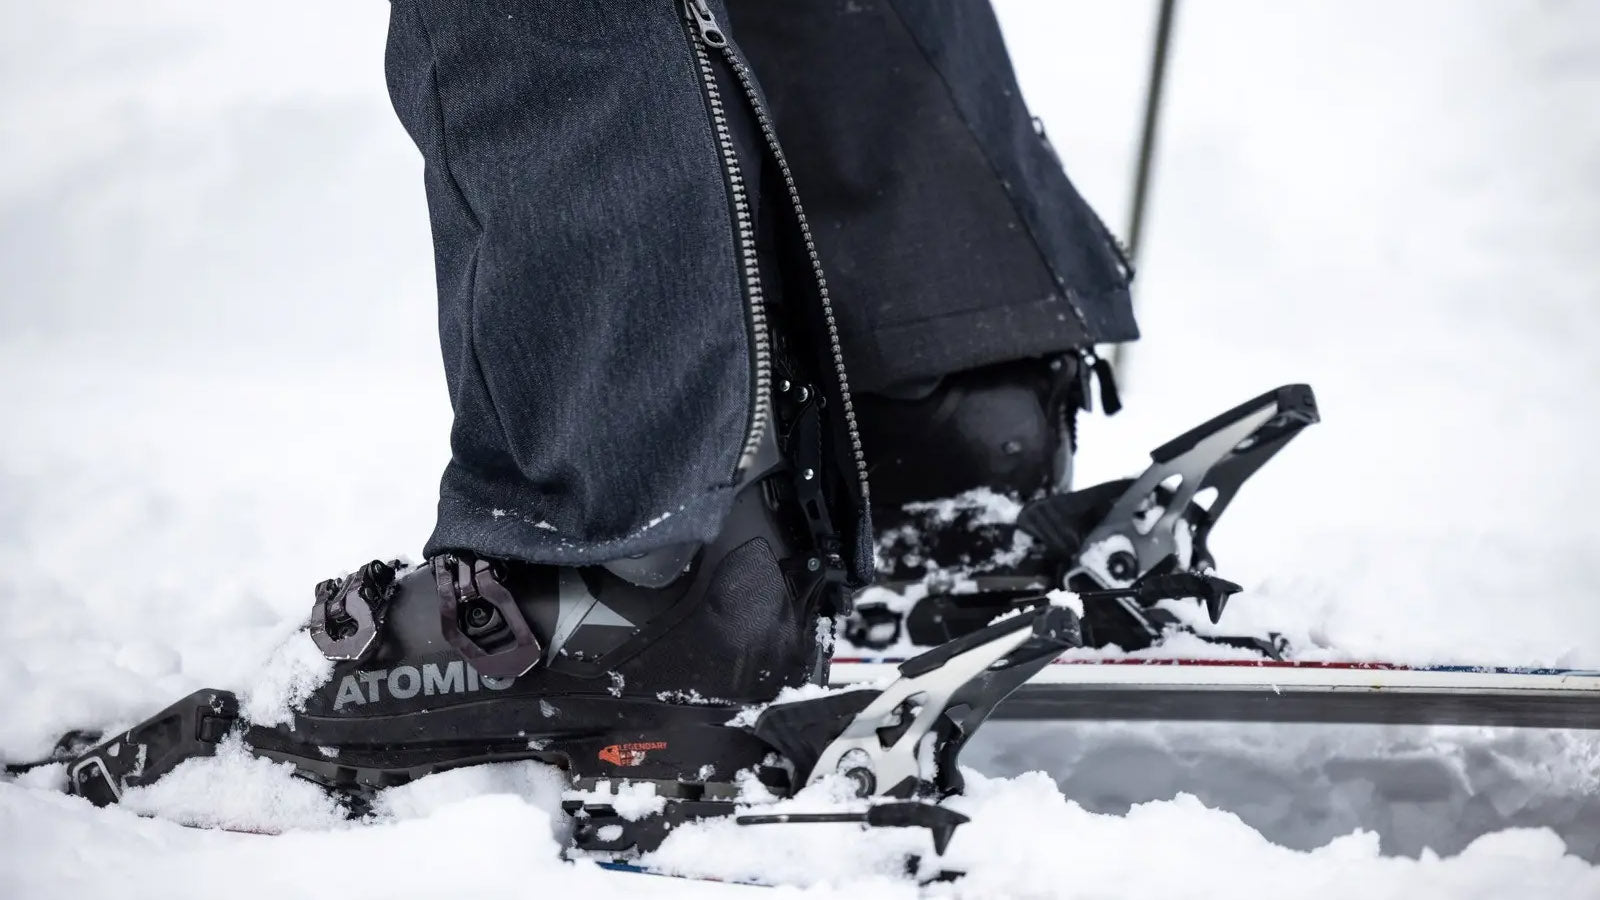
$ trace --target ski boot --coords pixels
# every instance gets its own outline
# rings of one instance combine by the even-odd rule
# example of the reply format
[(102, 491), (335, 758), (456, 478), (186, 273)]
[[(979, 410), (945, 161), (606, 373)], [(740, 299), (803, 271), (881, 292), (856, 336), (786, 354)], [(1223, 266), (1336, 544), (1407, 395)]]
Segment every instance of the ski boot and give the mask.
[[(798, 676), (814, 645), (785, 628), (776, 640), (687, 635), (683, 627), (702, 621), (697, 603), (626, 657), (628, 642), (656, 631), (615, 624), (630, 590), (588, 588), (575, 605), (580, 624), (570, 631), (561, 626), (562, 611), (545, 617), (527, 576), (453, 557), (427, 565), (386, 586), (391, 567), (377, 562), (320, 594), (317, 615), (363, 608), (380, 597), (378, 635), (365, 641), (359, 623), (325, 633), (319, 643), (350, 654), (287, 730), (242, 722), (236, 698), (224, 691), (201, 690), (71, 762), (68, 789), (101, 805), (116, 801), (127, 787), (151, 783), (185, 760), (210, 755), (224, 738), (236, 734), (259, 756), (291, 763), (299, 774), (348, 797), (356, 809), (374, 790), (447, 768), (502, 760), (539, 759), (564, 767), (590, 796), (565, 803), (574, 820), (571, 850), (604, 861), (629, 860), (660, 845), (675, 827), (698, 820), (730, 816), (739, 827), (858, 821), (865, 827), (927, 828), (935, 854), (942, 854), (965, 816), (937, 802), (963, 790), (958, 760), (966, 743), (1007, 698), (1064, 651), (1081, 645), (1079, 607), (1035, 598), (1012, 615), (897, 665), (892, 682), (748, 709), (706, 696), (687, 704), (647, 692), (668, 679), (648, 672), (643, 687), (608, 677), (638, 667), (634, 660), (676, 650), (690, 670), (705, 660), (735, 665), (722, 651), (751, 655), (741, 676), (705, 671), (687, 680), (710, 689), (766, 695), (775, 681)], [(510, 624), (500, 651), (463, 660), (437, 617), (470, 576), (476, 592), (465, 606), (486, 605), (532, 617), (530, 631), (546, 645), (535, 666), (519, 674), (487, 675), (477, 667), (511, 673), (523, 651)], [(730, 781), (736, 766), (753, 774), (778, 798), (829, 779), (855, 797), (828, 813), (766, 813), (735, 801)], [(564, 632), (567, 647), (606, 645), (605, 635), (578, 634), (587, 628), (619, 629), (629, 634), (590, 662), (601, 667), (587, 681), (547, 648)], [(658, 813), (625, 816), (604, 799), (617, 780), (650, 781), (664, 800)], [(494, 616), (465, 613), (458, 625), (465, 636), (482, 638)], [(1196, 576), (1212, 590), (1228, 591), (1224, 581)], [(696, 583), (705, 567), (696, 560), (685, 575)], [(591, 622), (587, 612), (603, 604), (611, 611)]]
[[(966, 743), (1008, 698), (1062, 652), (1082, 645), (1078, 607), (1039, 598), (1019, 604), (1017, 613), (898, 664), (893, 681), (750, 709), (710, 699), (686, 705), (625, 688), (558, 690), (541, 666), (518, 676), (488, 676), (443, 650), (433, 628), (388, 617), (375, 646), (341, 666), (289, 729), (254, 726), (241, 720), (237, 700), (226, 691), (202, 690), (80, 756), (68, 766), (69, 791), (101, 805), (117, 801), (126, 788), (152, 783), (185, 760), (211, 755), (226, 736), (239, 735), (256, 755), (293, 764), (298, 773), (350, 800), (355, 810), (377, 789), (450, 767), (533, 758), (563, 766), (591, 796), (564, 804), (574, 820), (571, 849), (601, 861), (631, 859), (660, 845), (673, 829), (696, 820), (728, 816), (741, 826), (857, 821), (867, 827), (926, 828), (939, 855), (966, 817), (937, 802), (963, 791), (958, 759)], [(765, 813), (735, 799), (729, 779), (734, 765), (754, 774), (776, 798), (832, 778), (855, 798), (839, 810), (823, 813)], [(617, 781), (650, 781), (664, 799), (659, 812), (623, 816), (603, 798)], [(449, 572), (431, 563), (387, 590), (390, 617), (403, 616), (402, 605), (431, 608), (420, 573)], [(1178, 575), (1139, 590), (1150, 597), (1237, 589), (1211, 576)], [(381, 584), (387, 565), (370, 564), (340, 587), (347, 600), (361, 596), (360, 584)], [(414, 645), (387, 637), (417, 625)], [(1095, 604), (1130, 592), (1115, 591), (1078, 598)], [(513, 594), (510, 602), (520, 610), (537, 606)], [(746, 687), (774, 677), (756, 669)], [(775, 642), (777, 653), (795, 652), (796, 643)], [(670, 646), (677, 628), (668, 628), (659, 643)], [(400, 704), (422, 698), (428, 710)]]
[[(1117, 409), (1115, 389), (1104, 363), (1087, 355), (1050, 360), (1027, 360), (950, 376), (917, 392), (903, 391), (895, 398), (864, 398), (867, 447), (882, 460), (873, 473), (880, 583), (859, 597), (844, 634), (851, 645), (872, 655), (899, 644), (933, 646), (981, 627), (1033, 595), (1059, 587), (1104, 598), (1084, 611), (1084, 643), (1139, 651), (1183, 625), (1175, 614), (1148, 599), (1153, 581), (1177, 574), (1208, 575), (1216, 566), (1207, 546), (1210, 530), (1244, 481), (1304, 427), (1319, 419), (1311, 388), (1294, 384), (1268, 392), (1193, 429), (1152, 452), (1153, 465), (1141, 476), (1070, 491), (1076, 412), (1089, 406), (1090, 374), (1098, 375), (1107, 412)], [(1206, 640), (1245, 647), (1277, 659), (1286, 649), (1280, 636), (1206, 636)], [(1225, 596), (1199, 597), (1215, 623), (1226, 604)], [(1167, 578), (1154, 593), (1165, 596), (1177, 583)]]
[[(335, 664), (331, 678), (312, 693), (287, 726), (247, 728), (243, 740), (260, 756), (293, 763), (300, 774), (354, 799), (356, 810), (371, 792), (439, 770), (491, 760), (527, 758), (555, 763), (571, 774), (577, 786), (612, 777), (668, 783), (693, 782), (697, 793), (731, 792), (734, 772), (760, 766), (770, 747), (725, 723), (748, 705), (769, 702), (783, 687), (825, 681), (830, 623), (847, 597), (837, 549), (816, 537), (801, 501), (807, 480), (779, 448), (784, 425), (806, 420), (807, 408), (791, 398), (763, 439), (717, 539), (704, 546), (677, 546), (603, 565), (568, 567), (476, 558), (466, 553), (444, 553), (409, 571), (375, 560), (348, 577), (319, 584), (308, 628), (312, 640)], [(115, 778), (119, 759), (92, 752), (73, 767), (74, 787), (98, 802), (115, 799), (126, 779)], [(200, 736), (216, 737), (234, 705), (223, 698)], [(146, 763), (143, 781), (162, 773)]]
[[(378, 561), (319, 589), (307, 630), (335, 666), (330, 680), (315, 690), (286, 726), (245, 723), (227, 692), (209, 690), (86, 754), (70, 766), (72, 789), (99, 803), (114, 801), (124, 787), (149, 783), (183, 759), (211, 752), (221, 735), (237, 732), (255, 754), (283, 762), (339, 795), (358, 816), (380, 789), (455, 767), (502, 760), (537, 759), (563, 768), (577, 791), (599, 792), (612, 781), (649, 782), (674, 805), (666, 816), (697, 817), (732, 808), (736, 773), (753, 773), (780, 793), (795, 782), (768, 741), (729, 723), (750, 707), (768, 704), (786, 685), (826, 684), (834, 621), (870, 572), (870, 538), (849, 397), (821, 279), (803, 241), (804, 217), (785, 202), (783, 179), (757, 177), (776, 161), (759, 144), (762, 132), (742, 104), (729, 103), (734, 153), (743, 171), (743, 215), (756, 229), (742, 262), (750, 305), (754, 417), (731, 510), (714, 540), (590, 566), (537, 565), (447, 552), (408, 572)], [(581, 849), (625, 849), (599, 826), (575, 830)], [(631, 825), (617, 830), (633, 848), (652, 839)], [(709, 16), (703, 5), (685, 7), (685, 16)], [(707, 41), (721, 33), (700, 21)]]
[[(102, 806), (235, 738), (255, 755), (292, 765), (297, 774), (329, 789), (357, 817), (374, 807), (377, 791), (435, 772), (481, 763), (533, 759), (560, 766), (570, 778), (571, 851), (604, 860), (629, 859), (654, 848), (682, 823), (719, 816), (753, 827), (816, 821), (858, 821), (868, 827), (926, 827), (938, 853), (964, 818), (936, 801), (962, 790), (957, 760), (963, 746), (1007, 695), (1081, 638), (1075, 609), (1040, 603), (902, 664), (891, 684), (773, 703), (782, 686), (826, 682), (832, 623), (855, 584), (827, 512), (848, 508), (825, 497), (821, 390), (796, 380), (780, 347), (773, 417), (718, 538), (704, 547), (679, 547), (605, 565), (558, 568), (444, 553), (409, 571), (375, 560), (348, 577), (319, 584), (307, 632), (334, 665), (332, 674), (282, 726), (247, 722), (229, 691), (203, 690), (75, 757), (67, 766), (69, 790)], [(846, 809), (816, 815), (766, 814), (734, 801), (752, 778), (778, 799), (826, 779), (840, 779), (856, 796)], [(608, 799), (618, 782), (649, 783), (663, 802), (660, 811), (640, 818), (621, 815)]]

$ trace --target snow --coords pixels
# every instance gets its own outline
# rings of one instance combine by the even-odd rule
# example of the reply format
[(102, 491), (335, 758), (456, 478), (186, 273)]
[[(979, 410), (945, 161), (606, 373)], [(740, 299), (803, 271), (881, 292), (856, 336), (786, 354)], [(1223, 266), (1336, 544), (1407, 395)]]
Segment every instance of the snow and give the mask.
[(1122, 815), (1137, 805), (1163, 801), (1187, 791), (1209, 807), (1227, 810), (1280, 845), (1309, 852), (1359, 828), (1375, 834), (1388, 854), (1459, 853), (1478, 837), (1508, 828), (1548, 828), (1561, 837), (1570, 852), (1591, 861), (1600, 858), (1600, 746), (1589, 733), (1553, 730), (1189, 723), (1018, 723), (989, 722), (965, 752), (963, 763), (999, 777), (1046, 769), (1064, 794), (1094, 813)]
[(905, 508), (908, 512), (928, 514), (931, 521), (949, 524), (955, 521), (960, 513), (970, 513), (969, 525), (979, 525), (1014, 522), (1023, 505), (1017, 500), (988, 488), (976, 488), (951, 498), (907, 504)]
[[(817, 684), (809, 684), (782, 687), (772, 703), (776, 704), (806, 701), (866, 688), (886, 686), (881, 684), (867, 683), (859, 683), (839, 686), (825, 686)], [(741, 727), (752, 727), (767, 706), (747, 706), (727, 722), (728, 726)]]
[(354, 828), (293, 831), (277, 837), (191, 829), (163, 821), (141, 819), (125, 809), (91, 810), (82, 800), (0, 784), (0, 828), (8, 849), (0, 858), (0, 896), (34, 899), (109, 895), (137, 900), (164, 898), (251, 897), (313, 896), (431, 900), (442, 897), (611, 896), (625, 891), (631, 896), (658, 897), (716, 896), (718, 885), (685, 886), (665, 879), (614, 876), (591, 865), (566, 866), (550, 862), (558, 851), (548, 807), (509, 792), (459, 793), (425, 815)]
[(292, 775), (293, 766), (256, 757), (238, 738), (227, 738), (212, 757), (187, 760), (151, 785), (129, 789), (122, 797), (121, 806), (134, 814), (158, 816), (186, 825), (268, 833), (283, 831), (343, 827), (346, 817), (332, 797), (318, 786)]
[[(69, 727), (125, 727), (202, 685), (247, 691), (249, 713), (270, 720), (302, 697), (316, 663), (292, 642), (320, 579), (422, 544), (447, 450), (448, 408), (435, 347), (431, 254), (417, 161), (383, 94), (383, 4), (278, 3), (246, 17), (224, 4), (16, 3), (1, 34), (0, 120), (20, 123), (0, 146), (0, 407), (8, 411), (0, 464), (0, 752), (6, 761), (39, 757)], [(1589, 458), (1600, 416), (1597, 175), (1600, 10), (1589, 4), (1219, 0), (1181, 8), (1139, 295), (1145, 339), (1130, 351), (1121, 416), (1084, 419), (1080, 483), (1127, 476), (1169, 437), (1279, 382), (1310, 381), (1325, 417), (1250, 481), (1211, 539), (1223, 575), (1245, 584), (1222, 624), (1281, 631), (1310, 655), (1423, 662), (1600, 665), (1591, 561), (1600, 549), (1600, 485)], [(1600, 897), (1600, 747), (1593, 735), (1464, 729), (991, 723), (966, 754), (974, 774), (948, 862), (970, 876), (926, 894), (977, 897), (1203, 897), (1256, 892), (1283, 898)], [(59, 765), (0, 782), (0, 897), (236, 897), (699, 896), (743, 890), (557, 864), (559, 783), (535, 764), (447, 772), (385, 793), (372, 823), (337, 820), (275, 766), (226, 752), (132, 798), (151, 813), (286, 831), (277, 837), (196, 830), (59, 795)], [(999, 10), (1027, 97), (1082, 190), (1120, 228), (1153, 5), (1001, 0)], [(816, 896), (912, 897), (918, 889), (895, 873), (916, 832), (864, 835), (855, 826), (750, 827), (720, 823), (676, 834), (657, 858), (662, 865), (791, 879)]]
[(563, 777), (554, 767), (532, 762), (475, 766), (449, 771), (383, 791), (374, 807), (379, 818), (414, 819), (432, 816), (467, 797), (483, 795), (513, 795), (551, 815), (550, 827), (564, 841), (566, 825), (555, 815), (567, 786)]
[[(1324, 416), (1247, 484), (1211, 539), (1221, 573), (1248, 588), (1229, 605), (1227, 625), (1280, 630), (1292, 639), (1357, 656), (1427, 662), (1593, 664), (1600, 656), (1600, 618), (1588, 565), (1600, 543), (1600, 485), (1588, 456), (1600, 429), (1599, 307), (1592, 247), (1600, 236), (1596, 167), (1600, 122), (1591, 113), (1600, 78), (1594, 43), (1600, 12), (1590, 5), (1517, 3), (1459, 6), (1414, 0), (1400, 4), (1235, 2), (1181, 12), (1139, 299), (1145, 339), (1132, 347), (1122, 415), (1085, 420), (1082, 484), (1130, 474), (1143, 453), (1182, 430), (1275, 384), (1304, 381), (1315, 387)], [(1075, 151), (1107, 140), (1095, 111), (1143, 83), (1132, 62), (1118, 69), (1132, 85), (1065, 78), (1046, 42), (1090, 40), (1062, 29), (1012, 28), (1026, 92), (1076, 176), (1112, 223), (1123, 221), (1124, 179), (1091, 182), (1099, 157)], [(1000, 10), (1025, 25), (1030, 8), (1021, 3)], [(1147, 22), (1130, 14), (1135, 41)]]
[[(1077, 894), (1134, 897), (1270, 896), (1276, 898), (1342, 897), (1357, 891), (1367, 897), (1495, 897), (1526, 890), (1545, 896), (1581, 897), (1600, 888), (1600, 874), (1564, 852), (1560, 841), (1546, 831), (1509, 831), (1486, 837), (1449, 860), (1383, 857), (1375, 834), (1355, 832), (1308, 853), (1270, 845), (1234, 815), (1205, 807), (1195, 798), (1182, 794), (1173, 801), (1140, 805), (1121, 816), (1099, 816), (1064, 801), (1046, 776), (1036, 773), (1009, 780), (972, 779), (967, 799), (951, 805), (972, 811), (973, 821), (951, 846), (949, 862), (982, 861), (981, 873), (949, 889), (951, 896), (1050, 897)], [(1027, 828), (1014, 827), (1017, 822), (1039, 823)]]
[[(917, 853), (932, 855), (926, 832), (913, 829), (888, 829), (866, 833), (858, 823), (742, 826), (725, 819), (675, 831), (659, 850), (644, 859), (649, 865), (674, 874), (710, 875), (744, 881), (808, 886), (819, 885), (906, 896), (910, 893), (904, 877), (906, 855)], [(862, 811), (864, 804), (848, 802), (842, 783), (824, 783), (803, 791), (794, 797), (761, 807), (761, 813), (790, 813)]]
[(1074, 614), (1081, 618), (1085, 614), (1082, 599), (1078, 594), (1064, 590), (1053, 590), (1048, 593), (1048, 601), (1051, 606), (1066, 608), (1072, 610)]
[(592, 790), (583, 791), (575, 790), (567, 791), (562, 798), (569, 800), (580, 800), (587, 804), (607, 804), (622, 818), (629, 821), (637, 821), (659, 812), (665, 808), (666, 798), (658, 794), (656, 785), (648, 783), (610, 783), (605, 781)]
[(304, 709), (305, 702), (316, 689), (328, 681), (333, 671), (333, 663), (318, 648), (307, 631), (295, 631), (269, 658), (243, 698), (241, 711), (247, 720), (257, 725), (272, 726), (291, 723), (295, 711)]

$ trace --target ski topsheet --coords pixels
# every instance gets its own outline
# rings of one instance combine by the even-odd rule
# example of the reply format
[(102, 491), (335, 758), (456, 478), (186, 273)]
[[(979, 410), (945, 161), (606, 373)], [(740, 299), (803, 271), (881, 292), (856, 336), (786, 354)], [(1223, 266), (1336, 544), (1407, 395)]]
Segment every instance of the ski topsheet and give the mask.
[[(1600, 729), (1600, 670), (1450, 666), (1409, 666), (1379, 663), (1118, 658), (1101, 660), (1057, 659), (1014, 692), (993, 714), (998, 719), (1231, 721), (1300, 723), (1460, 725)], [(830, 679), (835, 686), (877, 681), (895, 674), (900, 658), (835, 658)]]

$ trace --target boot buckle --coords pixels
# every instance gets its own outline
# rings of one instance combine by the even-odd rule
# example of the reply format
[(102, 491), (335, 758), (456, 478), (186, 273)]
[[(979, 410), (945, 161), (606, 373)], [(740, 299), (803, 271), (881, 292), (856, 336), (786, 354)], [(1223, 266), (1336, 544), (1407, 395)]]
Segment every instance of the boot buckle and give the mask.
[(543, 656), (544, 648), (492, 562), (463, 555), (443, 554), (431, 560), (441, 604), (441, 629), (444, 637), (480, 675), (495, 678), (514, 678), (532, 669)]
[(374, 644), (394, 583), (398, 564), (373, 560), (346, 578), (325, 580), (316, 586), (316, 599), (309, 628), (313, 641), (328, 659), (338, 661), (359, 660), (365, 657)]

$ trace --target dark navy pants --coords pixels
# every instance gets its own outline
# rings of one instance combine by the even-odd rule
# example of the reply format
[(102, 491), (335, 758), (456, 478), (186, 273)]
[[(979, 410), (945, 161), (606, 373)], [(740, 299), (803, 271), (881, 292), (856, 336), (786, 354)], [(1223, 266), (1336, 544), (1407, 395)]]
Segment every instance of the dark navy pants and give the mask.
[[(393, 0), (386, 69), (394, 107), (422, 153), (435, 248), (441, 342), (454, 420), (436, 527), (426, 553), (454, 549), (535, 562), (589, 563), (715, 536), (730, 501), (752, 401), (751, 346), (725, 173), (681, 0)], [(869, 392), (968, 368), (1136, 336), (1126, 290), (1129, 275), (1108, 233), (1071, 185), (1023, 104), (988, 0), (712, 0), (710, 10), (753, 71), (793, 173), (830, 286), (851, 387)]]

